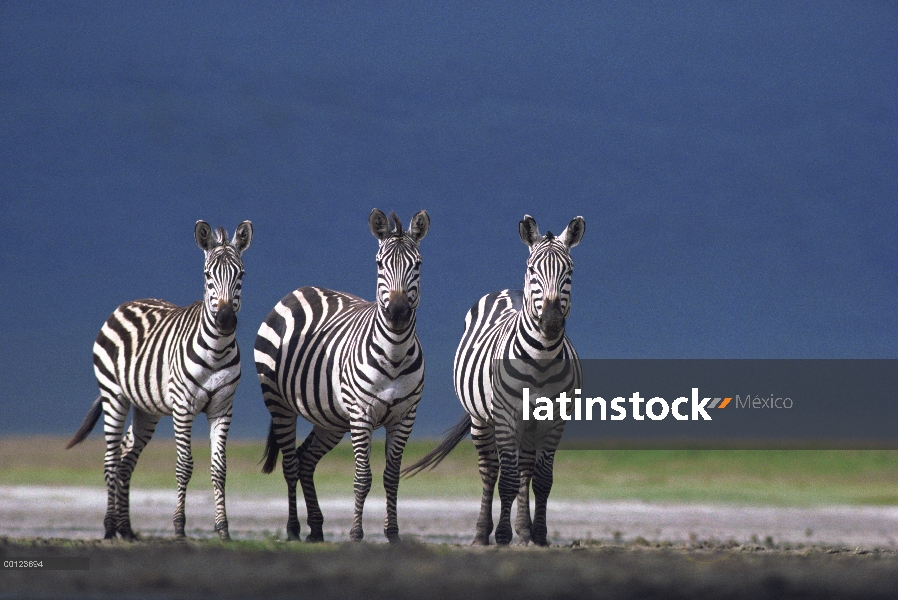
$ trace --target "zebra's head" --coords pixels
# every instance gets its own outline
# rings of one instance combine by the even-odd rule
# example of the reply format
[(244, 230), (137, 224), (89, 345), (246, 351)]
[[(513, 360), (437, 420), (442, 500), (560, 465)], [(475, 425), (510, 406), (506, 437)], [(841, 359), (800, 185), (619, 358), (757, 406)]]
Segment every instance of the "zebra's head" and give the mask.
[(401, 222), (395, 213), (391, 213), (392, 223), (383, 212), (375, 208), (369, 215), (369, 226), (373, 235), (379, 240), (380, 244), (376, 259), (378, 271), (377, 298), (379, 308), (391, 329), (402, 330), (408, 327), (419, 301), (419, 283), (421, 259), (418, 247), (420, 240), (426, 236), (430, 223), (429, 215), (423, 210), (415, 214), (411, 221), (407, 231), (403, 231)]
[(573, 263), (569, 250), (580, 242), (585, 230), (585, 220), (579, 216), (575, 217), (560, 235), (556, 236), (549, 232), (544, 236), (540, 235), (536, 222), (531, 216), (526, 215), (519, 225), (519, 230), (522, 241), (530, 247), (530, 255), (528, 259), (524, 288), (524, 309), (538, 325), (540, 332), (549, 340), (557, 339), (564, 333), (565, 319), (570, 313), (571, 282), (573, 270)]
[(199, 220), (195, 226), (195, 237), (197, 244), (205, 253), (204, 275), (205, 279), (204, 301), (206, 309), (213, 318), (216, 329), (221, 333), (226, 335), (234, 332), (237, 324), (236, 315), (240, 308), (242, 280), (244, 273), (242, 254), (250, 245), (253, 233), (252, 223), (246, 220), (238, 226), (234, 235), (233, 241), (229, 242), (227, 233), (224, 228), (219, 227), (214, 231), (205, 221)]

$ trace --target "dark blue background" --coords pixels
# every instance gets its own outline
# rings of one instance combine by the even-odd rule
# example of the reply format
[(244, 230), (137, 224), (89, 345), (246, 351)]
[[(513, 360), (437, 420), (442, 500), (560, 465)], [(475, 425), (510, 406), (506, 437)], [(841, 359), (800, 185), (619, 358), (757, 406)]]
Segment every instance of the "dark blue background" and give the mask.
[(526, 212), (557, 234), (576, 214), (586, 217), (585, 239), (573, 253), (576, 265), (569, 335), (584, 358), (783, 358), (896, 357), (898, 236), (898, 9), (893, 2), (778, 2), (476, 3), (0, 2), (0, 204), (4, 226), (0, 246), (0, 434), (69, 433), (76, 428), (96, 393), (91, 360), (92, 341), (107, 315), (122, 301), (153, 296), (188, 305), (202, 294), (202, 255), (192, 239), (197, 218), (233, 230), (243, 218), (254, 222), (238, 333), (245, 375), (235, 398), (234, 436), (264, 439), (268, 421), (254, 373), (252, 347), (257, 326), (279, 298), (300, 285), (321, 285), (373, 298), (376, 242), (366, 228), (371, 207), (397, 211), (406, 224), (415, 210), (428, 209), (433, 227), (424, 242), (419, 330), (429, 370), (415, 435), (440, 433), (462, 413), (450, 383), (452, 359), (468, 307), (485, 292), (522, 285), (526, 253), (516, 226)]

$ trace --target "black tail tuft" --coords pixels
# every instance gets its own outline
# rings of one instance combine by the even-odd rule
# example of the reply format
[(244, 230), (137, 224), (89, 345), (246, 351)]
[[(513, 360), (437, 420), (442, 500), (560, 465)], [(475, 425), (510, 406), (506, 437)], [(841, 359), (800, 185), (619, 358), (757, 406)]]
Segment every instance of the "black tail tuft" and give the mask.
[(264, 464), (262, 470), (263, 473), (268, 474), (272, 473), (276, 465), (279, 452), (279, 447), (276, 440), (273, 419), (270, 426), (270, 427), (268, 436), (263, 457)]
[(82, 442), (94, 428), (103, 411), (102, 400), (102, 396), (98, 396), (91, 406), (82, 424), (71, 440), (65, 445), (67, 450)]
[(465, 414), (461, 420), (449, 430), (443, 440), (439, 443), (437, 447), (418, 461), (402, 470), (402, 477), (411, 477), (423, 471), (432, 469), (437, 465), (467, 436), (471, 429), (472, 423), (470, 415)]

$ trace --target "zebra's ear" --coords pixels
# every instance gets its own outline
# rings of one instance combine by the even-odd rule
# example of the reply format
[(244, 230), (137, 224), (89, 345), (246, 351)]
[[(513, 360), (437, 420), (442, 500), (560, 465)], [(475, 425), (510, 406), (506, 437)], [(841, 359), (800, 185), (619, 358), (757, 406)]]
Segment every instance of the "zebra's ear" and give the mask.
[(369, 216), (369, 227), (372, 233), (377, 239), (382, 241), (392, 235), (389, 221), (387, 217), (383, 212), (376, 208), (372, 210)]
[(210, 251), (216, 244), (212, 229), (208, 223), (202, 220), (196, 221), (195, 230), (195, 237), (197, 245), (206, 252)]
[(529, 215), (525, 215), (524, 219), (519, 222), (519, 230), (520, 236), (523, 242), (530, 247), (535, 243), (541, 239), (541, 238), (536, 221)]
[(569, 249), (579, 244), (585, 231), (585, 221), (582, 216), (576, 216), (569, 224), (558, 238)]
[(241, 254), (250, 246), (253, 234), (253, 229), (251, 221), (247, 220), (241, 223), (237, 228), (233, 239), (232, 244), (236, 251)]
[(408, 233), (413, 240), (417, 243), (425, 237), (429, 230), (430, 222), (429, 216), (425, 210), (421, 210), (412, 217), (408, 230)]

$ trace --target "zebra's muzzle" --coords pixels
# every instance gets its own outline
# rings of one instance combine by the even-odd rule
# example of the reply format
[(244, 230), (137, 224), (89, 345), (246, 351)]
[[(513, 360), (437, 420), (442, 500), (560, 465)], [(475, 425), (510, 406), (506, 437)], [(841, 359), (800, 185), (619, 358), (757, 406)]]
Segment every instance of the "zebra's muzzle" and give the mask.
[(222, 333), (228, 334), (235, 331), (237, 324), (237, 317), (231, 301), (219, 301), (218, 310), (215, 316), (215, 324), (217, 329)]
[(565, 326), (565, 317), (561, 309), (561, 302), (557, 299), (547, 300), (544, 302), (542, 312), (539, 321), (539, 328), (542, 333), (547, 339), (552, 340), (556, 339), (563, 334)]
[(407, 293), (403, 291), (401, 292), (392, 292), (389, 301), (385, 310), (385, 315), (391, 326), (396, 329), (401, 329), (408, 325), (412, 315), (412, 310), (409, 302)]

